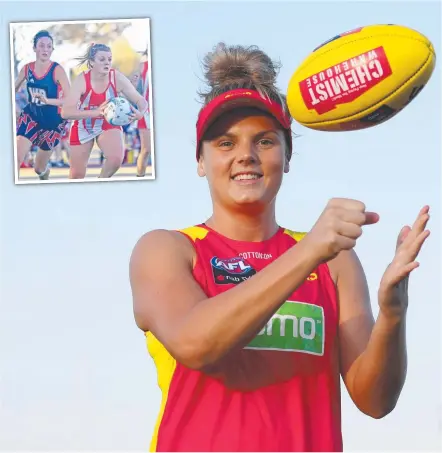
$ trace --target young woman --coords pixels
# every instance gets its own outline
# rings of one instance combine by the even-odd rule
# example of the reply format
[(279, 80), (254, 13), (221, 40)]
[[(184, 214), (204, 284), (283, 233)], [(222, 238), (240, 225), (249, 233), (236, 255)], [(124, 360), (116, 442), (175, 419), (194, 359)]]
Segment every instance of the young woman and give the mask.
[(277, 66), (258, 48), (220, 45), (204, 60), (210, 91), (203, 95), (204, 104), (197, 122), (197, 147), (198, 175), (207, 177), (213, 204), (213, 215), (203, 223), (180, 231), (155, 230), (144, 235), (135, 246), (131, 259), (130, 274), (137, 326), (146, 333), (148, 349), (157, 367), (162, 403), (151, 447), (151, 451), (342, 451), (340, 384), (341, 375), (353, 401), (363, 413), (379, 419), (394, 409), (404, 383), (406, 372), (405, 326), (408, 300), (407, 289), (409, 273), (419, 265), (415, 260), (429, 232), (425, 229), (429, 218), (429, 207), (422, 208), (412, 227), (405, 226), (399, 234), (396, 252), (380, 283), (378, 294), (380, 313), (374, 323), (364, 271), (353, 249), (365, 226), (378, 223), (379, 215), (367, 211), (362, 201), (332, 198), (309, 233), (294, 232), (279, 225), (275, 217), (275, 202), (284, 174), (289, 172), (292, 153), (291, 122), (284, 97), (275, 86)]
[(124, 155), (123, 134), (121, 126), (113, 126), (107, 122), (103, 116), (103, 110), (108, 101), (121, 93), (139, 108), (131, 107), (133, 112), (132, 121), (141, 119), (147, 109), (147, 103), (124, 75), (112, 68), (112, 53), (110, 48), (103, 44), (91, 44), (85, 55), (79, 59), (81, 64), (86, 63), (89, 69), (78, 76), (73, 83), (69, 98), (64, 103), (62, 113), (64, 118), (73, 120), (70, 135), (70, 179), (81, 179), (85, 177), (89, 159), (95, 141), (105, 157), (100, 176), (102, 178), (109, 178), (117, 172), (121, 165)]
[[(146, 169), (151, 152), (150, 131), (151, 128), (150, 123), (150, 114), (149, 107), (142, 119), (138, 121), (137, 125), (140, 137), (141, 146), (137, 161), (137, 177), (145, 177)], [(149, 64), (147, 60), (147, 50), (145, 53), (146, 61), (142, 62), (140, 66), (140, 74), (139, 79), (141, 91), (144, 98), (149, 103)]]
[(36, 155), (34, 169), (40, 179), (48, 179), (50, 170), (49, 161), (53, 150), (59, 144), (65, 123), (61, 115), (61, 109), (64, 98), (69, 94), (70, 84), (65, 71), (57, 62), (50, 61), (54, 49), (53, 39), (48, 31), (42, 30), (33, 37), (33, 48), (36, 55), (36, 60), (25, 65), (20, 71), (15, 83), (15, 92), (19, 91), (25, 81), (28, 94), (28, 103), (21, 113), (17, 120), (17, 172), (28, 153), (34, 145), (39, 148)]

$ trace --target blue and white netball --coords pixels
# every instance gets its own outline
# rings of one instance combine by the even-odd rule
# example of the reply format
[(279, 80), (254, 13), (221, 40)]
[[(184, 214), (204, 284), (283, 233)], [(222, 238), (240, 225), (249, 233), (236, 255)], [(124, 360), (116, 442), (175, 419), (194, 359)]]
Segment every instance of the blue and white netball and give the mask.
[(132, 113), (129, 101), (122, 97), (115, 97), (109, 101), (104, 110), (104, 116), (107, 121), (112, 125), (117, 126), (124, 126), (130, 123), (131, 121), (130, 117)]

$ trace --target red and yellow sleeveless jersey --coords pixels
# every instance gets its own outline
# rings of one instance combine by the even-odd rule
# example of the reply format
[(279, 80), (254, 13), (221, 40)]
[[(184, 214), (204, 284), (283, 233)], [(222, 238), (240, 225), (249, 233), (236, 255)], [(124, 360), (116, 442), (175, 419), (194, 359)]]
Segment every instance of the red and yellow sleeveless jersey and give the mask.
[[(231, 353), (211, 370), (202, 372), (190, 369), (177, 362), (150, 332), (146, 333), (148, 349), (157, 367), (159, 387), (162, 393), (162, 402), (150, 449), (156, 451), (342, 451), (339, 364), (337, 342), (338, 314), (335, 287), (326, 264), (321, 264), (278, 310), (246, 347)], [(192, 241), (198, 257), (193, 272), (194, 277), (209, 298), (230, 289), (250, 278), (302, 239), (304, 235), (282, 228), (270, 239), (262, 242), (244, 242), (228, 239), (202, 224), (180, 231)]]

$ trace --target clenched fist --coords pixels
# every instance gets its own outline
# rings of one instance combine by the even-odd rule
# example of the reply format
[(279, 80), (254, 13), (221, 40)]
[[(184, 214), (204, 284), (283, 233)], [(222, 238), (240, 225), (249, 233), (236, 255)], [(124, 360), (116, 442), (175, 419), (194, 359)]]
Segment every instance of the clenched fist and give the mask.
[(318, 256), (321, 262), (325, 262), (330, 260), (337, 256), (341, 251), (351, 249), (356, 246), (356, 241), (362, 234), (362, 226), (377, 223), (379, 219), (379, 215), (373, 212), (367, 212), (364, 203), (356, 200), (339, 198), (333, 198), (329, 202), (310, 232), (306, 236), (305, 240), (308, 240), (310, 246)]

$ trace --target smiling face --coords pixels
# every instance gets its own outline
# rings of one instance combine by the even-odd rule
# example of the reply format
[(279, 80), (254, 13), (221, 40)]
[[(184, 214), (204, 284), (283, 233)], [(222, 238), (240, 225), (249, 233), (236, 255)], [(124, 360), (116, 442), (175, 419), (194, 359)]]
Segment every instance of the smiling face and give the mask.
[(36, 54), (36, 60), (40, 61), (41, 62), (46, 62), (50, 60), (53, 50), (53, 43), (51, 38), (49, 37), (44, 36), (44, 37), (39, 38), (34, 48), (34, 50)]
[(108, 51), (100, 50), (96, 52), (96, 53), (91, 64), (93, 71), (100, 74), (108, 74), (111, 68), (112, 64), (112, 52)]
[(198, 175), (207, 177), (214, 204), (222, 205), (227, 208), (249, 207), (253, 206), (261, 209), (274, 201), (281, 185), (284, 172), (288, 172), (289, 166), (286, 156), (286, 142), (284, 133), (278, 122), (270, 116), (256, 109), (248, 108), (240, 108), (223, 115), (208, 129), (202, 144), (201, 155), (198, 166)]

